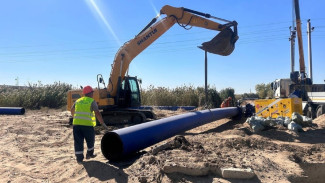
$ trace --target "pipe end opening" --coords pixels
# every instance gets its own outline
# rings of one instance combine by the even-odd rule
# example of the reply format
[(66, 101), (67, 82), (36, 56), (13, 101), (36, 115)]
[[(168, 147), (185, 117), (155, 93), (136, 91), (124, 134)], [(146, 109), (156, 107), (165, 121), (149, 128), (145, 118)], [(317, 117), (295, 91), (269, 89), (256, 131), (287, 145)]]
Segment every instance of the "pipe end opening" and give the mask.
[(102, 137), (101, 144), (101, 149), (102, 153), (106, 159), (111, 160), (116, 160), (121, 158), (123, 154), (123, 143), (118, 134), (117, 134), (113, 132), (108, 132)]

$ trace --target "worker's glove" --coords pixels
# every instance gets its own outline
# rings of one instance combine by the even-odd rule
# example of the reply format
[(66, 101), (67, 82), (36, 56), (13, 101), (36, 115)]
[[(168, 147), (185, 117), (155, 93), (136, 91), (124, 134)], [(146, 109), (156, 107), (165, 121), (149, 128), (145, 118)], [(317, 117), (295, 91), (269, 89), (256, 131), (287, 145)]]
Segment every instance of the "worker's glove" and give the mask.
[(106, 124), (105, 123), (101, 123), (102, 127), (103, 125), (104, 127), (107, 131), (110, 131)]

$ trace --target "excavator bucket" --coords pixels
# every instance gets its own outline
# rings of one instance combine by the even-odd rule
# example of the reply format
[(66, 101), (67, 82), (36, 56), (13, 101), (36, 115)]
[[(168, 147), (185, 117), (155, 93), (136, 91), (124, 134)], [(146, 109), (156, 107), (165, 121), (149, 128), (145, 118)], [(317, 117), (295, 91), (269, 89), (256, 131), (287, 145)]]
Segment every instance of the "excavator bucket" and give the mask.
[(231, 28), (225, 28), (211, 40), (212, 41), (202, 43), (202, 44), (203, 45), (198, 47), (210, 53), (226, 56), (230, 55), (233, 51), (235, 47), (235, 42), (237, 41), (238, 37), (233, 31)]

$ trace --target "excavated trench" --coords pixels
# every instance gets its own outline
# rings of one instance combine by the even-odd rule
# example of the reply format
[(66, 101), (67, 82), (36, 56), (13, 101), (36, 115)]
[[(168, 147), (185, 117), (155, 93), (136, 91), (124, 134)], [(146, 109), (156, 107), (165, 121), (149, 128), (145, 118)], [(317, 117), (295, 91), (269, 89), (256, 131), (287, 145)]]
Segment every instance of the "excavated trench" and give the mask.
[(290, 181), (293, 183), (304, 183), (308, 182), (319, 183), (323, 183), (325, 179), (325, 164), (323, 163), (301, 163), (300, 166), (303, 170), (304, 171), (304, 175), (300, 177), (290, 177), (289, 180)]

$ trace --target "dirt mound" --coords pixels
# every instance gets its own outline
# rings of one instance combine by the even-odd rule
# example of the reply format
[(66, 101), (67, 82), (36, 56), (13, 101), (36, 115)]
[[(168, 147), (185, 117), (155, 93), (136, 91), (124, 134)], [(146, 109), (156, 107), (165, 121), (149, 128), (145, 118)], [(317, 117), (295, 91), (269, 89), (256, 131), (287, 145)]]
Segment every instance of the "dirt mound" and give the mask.
[(322, 115), (317, 118), (313, 120), (314, 125), (315, 124), (320, 128), (324, 128), (325, 126), (325, 114)]
[[(89, 161), (85, 161), (83, 165), (77, 165), (74, 155), (72, 129), (68, 124), (69, 113), (65, 111), (44, 109), (40, 111), (28, 111), (22, 116), (0, 116), (2, 124), (0, 128), (1, 143), (0, 158), (1, 163), (0, 178), (3, 182), (244, 182), (320, 182), (324, 180), (325, 148), (325, 114), (314, 120), (312, 126), (304, 128), (304, 132), (296, 133), (283, 128), (277, 127), (267, 129), (258, 133), (253, 133), (244, 120), (238, 121), (233, 121), (229, 119), (222, 119), (193, 129), (149, 147), (129, 158), (118, 162), (108, 162), (100, 153), (100, 141), (105, 131), (102, 127), (96, 127), (96, 138), (95, 151), (99, 156)], [(256, 174), (254, 178), (246, 180), (222, 179), (221, 168), (231, 168), (250, 169)], [(156, 110), (157, 116), (162, 118), (183, 113), (187, 111), (162, 111)], [(124, 127), (125, 125), (109, 126), (112, 130)]]

